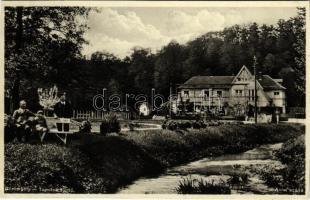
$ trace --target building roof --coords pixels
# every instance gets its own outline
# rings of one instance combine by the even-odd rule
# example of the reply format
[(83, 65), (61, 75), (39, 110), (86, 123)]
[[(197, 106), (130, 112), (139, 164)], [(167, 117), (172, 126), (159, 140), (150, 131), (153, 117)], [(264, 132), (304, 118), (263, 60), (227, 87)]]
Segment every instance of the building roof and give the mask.
[(179, 87), (180, 88), (230, 88), (231, 86), (231, 84), (234, 78), (234, 76), (195, 76), (191, 78)]
[[(199, 89), (210, 88), (218, 88), (227, 89), (231, 88), (233, 80), (234, 80), (235, 76), (194, 76), (188, 80), (178, 88), (183, 89), (190, 89), (195, 88)], [(265, 90), (285, 90), (286, 88), (284, 87), (274, 79), (273, 79), (268, 75), (262, 75), (261, 78), (257, 77), (257, 79), (260, 84), (264, 89)]]
[(265, 90), (282, 90), (287, 88), (284, 87), (274, 79), (273, 79), (268, 75), (262, 75), (261, 79), (259, 78), (257, 78), (258, 81), (264, 89)]

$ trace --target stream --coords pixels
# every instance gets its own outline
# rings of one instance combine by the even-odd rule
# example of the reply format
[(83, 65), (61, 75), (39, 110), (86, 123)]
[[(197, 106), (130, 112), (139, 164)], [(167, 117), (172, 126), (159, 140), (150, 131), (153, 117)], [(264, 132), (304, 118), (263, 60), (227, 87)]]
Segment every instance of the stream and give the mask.
[(193, 179), (205, 179), (213, 181), (216, 183), (222, 180), (226, 182), (232, 173), (241, 171), (249, 173), (249, 182), (247, 185), (246, 189), (232, 190), (232, 194), (269, 194), (273, 192), (273, 189), (267, 187), (259, 177), (253, 173), (250, 173), (251, 169), (258, 166), (271, 165), (281, 166), (281, 163), (274, 158), (273, 151), (281, 148), (282, 143), (278, 143), (276, 144), (271, 144), (263, 145), (239, 154), (228, 154), (213, 158), (206, 158), (186, 164), (167, 169), (163, 174), (153, 178), (143, 177), (133, 182), (132, 184), (120, 189), (117, 193), (124, 194), (177, 194), (176, 189), (182, 178), (189, 177)]

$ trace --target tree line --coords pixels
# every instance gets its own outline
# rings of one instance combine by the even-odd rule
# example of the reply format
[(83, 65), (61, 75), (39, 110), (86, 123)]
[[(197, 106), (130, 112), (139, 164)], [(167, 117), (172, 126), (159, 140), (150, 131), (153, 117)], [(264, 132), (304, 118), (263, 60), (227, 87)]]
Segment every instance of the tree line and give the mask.
[(29, 99), (35, 108), (37, 87), (49, 87), (55, 84), (70, 95), (73, 105), (80, 108), (91, 108), (93, 96), (101, 92), (104, 87), (111, 94), (143, 94), (150, 95), (151, 89), (155, 88), (156, 92), (166, 96), (170, 94), (170, 86), (175, 93), (177, 87), (193, 76), (198, 75), (236, 75), (244, 64), (252, 71), (253, 57), (257, 57), (257, 70), (274, 78), (282, 78), (286, 90), (288, 106), (305, 106), (305, 8), (298, 8), (298, 15), (287, 20), (279, 19), (276, 25), (260, 25), (254, 22), (246, 25), (235, 25), (220, 31), (206, 33), (184, 44), (180, 44), (176, 41), (172, 41), (153, 54), (150, 48), (134, 47), (130, 55), (121, 59), (110, 53), (102, 51), (93, 53), (89, 60), (81, 55), (82, 45), (88, 42), (82, 36), (88, 27), (86, 23), (76, 21), (77, 16), (87, 18), (89, 9), (78, 7), (48, 8), (40, 7), (12, 7), (5, 9), (5, 83), (6, 93), (13, 105), (21, 98)]

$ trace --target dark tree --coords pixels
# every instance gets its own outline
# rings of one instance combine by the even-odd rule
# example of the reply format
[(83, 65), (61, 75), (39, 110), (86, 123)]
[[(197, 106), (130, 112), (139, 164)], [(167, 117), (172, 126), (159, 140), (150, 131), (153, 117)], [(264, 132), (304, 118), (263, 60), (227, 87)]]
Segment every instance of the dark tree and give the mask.
[(74, 59), (81, 57), (80, 52), (82, 45), (86, 42), (83, 38), (83, 34), (87, 27), (82, 21), (78, 22), (76, 16), (87, 17), (88, 9), (80, 7), (5, 7), (5, 67), (6, 89), (12, 90), (12, 101), (16, 104), (20, 98), (29, 98), (27, 91), (32, 88), (42, 87), (44, 85), (59, 83), (64, 85), (69, 83), (72, 78), (69, 73), (74, 67)]

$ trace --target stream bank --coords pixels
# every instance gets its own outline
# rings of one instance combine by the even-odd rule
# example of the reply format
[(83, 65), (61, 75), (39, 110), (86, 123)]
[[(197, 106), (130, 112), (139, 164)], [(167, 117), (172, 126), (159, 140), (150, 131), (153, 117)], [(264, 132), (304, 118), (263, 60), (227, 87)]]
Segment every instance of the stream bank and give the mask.
[(246, 187), (236, 190), (232, 190), (232, 194), (251, 194), (255, 193), (258, 194), (262, 193), (266, 194), (275, 192), (274, 190), (267, 187), (264, 183), (258, 176), (251, 172), (251, 169), (266, 165), (272, 165), (281, 167), (282, 163), (275, 159), (273, 152), (281, 148), (282, 143), (263, 145), (239, 154), (229, 154), (220, 156), (213, 158), (206, 158), (183, 165), (167, 169), (164, 173), (157, 177), (151, 178), (144, 177), (137, 180), (127, 187), (120, 189), (118, 193), (123, 194), (175, 194), (179, 183), (184, 177), (189, 176), (194, 180), (207, 179), (214, 182), (227, 181), (233, 173), (240, 173), (241, 171), (249, 173), (249, 183)]

